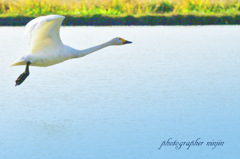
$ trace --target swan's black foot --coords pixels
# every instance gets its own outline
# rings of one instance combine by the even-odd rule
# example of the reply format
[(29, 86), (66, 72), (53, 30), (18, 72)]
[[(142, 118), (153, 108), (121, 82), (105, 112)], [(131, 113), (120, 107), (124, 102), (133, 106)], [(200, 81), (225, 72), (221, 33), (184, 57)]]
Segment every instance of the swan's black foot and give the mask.
[(30, 74), (25, 72), (23, 73), (18, 77), (16, 81), (16, 85), (14, 86), (16, 86), (20, 85), (28, 76)]
[(14, 86), (18, 86), (19, 85), (28, 77), (29, 73), (29, 68), (30, 62), (28, 61), (26, 65), (26, 67), (25, 72), (24, 72), (18, 77), (16, 81), (16, 85)]

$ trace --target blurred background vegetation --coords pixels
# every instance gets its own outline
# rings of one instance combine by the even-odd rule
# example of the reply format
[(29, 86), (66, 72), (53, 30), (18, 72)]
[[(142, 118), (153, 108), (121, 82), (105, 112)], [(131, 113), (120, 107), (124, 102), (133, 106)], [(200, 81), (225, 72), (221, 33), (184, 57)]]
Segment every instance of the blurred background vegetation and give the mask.
[(213, 15), (218, 15), (222, 16), (224, 15), (231, 16), (240, 15), (240, 0), (0, 0), (0, 16), (3, 17), (25, 16), (33, 17), (41, 15), (53, 14), (57, 14), (76, 17), (86, 17), (98, 15), (112, 17), (135, 16), (133, 17), (164, 15), (170, 16), (173, 15), (196, 15), (200, 16)]

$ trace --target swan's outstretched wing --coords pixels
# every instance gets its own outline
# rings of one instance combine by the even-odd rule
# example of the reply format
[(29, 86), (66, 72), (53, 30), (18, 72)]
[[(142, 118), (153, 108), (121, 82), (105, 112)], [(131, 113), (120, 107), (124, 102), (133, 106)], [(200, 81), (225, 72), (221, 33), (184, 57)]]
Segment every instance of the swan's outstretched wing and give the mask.
[(60, 27), (62, 22), (65, 17), (64, 16), (54, 15), (49, 15), (47, 16), (42, 16), (32, 20), (26, 25), (26, 29), (25, 33), (30, 33), (30, 40), (31, 54), (40, 53), (41, 53), (41, 50), (48, 49), (57, 49), (62, 45), (63, 45), (61, 40), (59, 34)]

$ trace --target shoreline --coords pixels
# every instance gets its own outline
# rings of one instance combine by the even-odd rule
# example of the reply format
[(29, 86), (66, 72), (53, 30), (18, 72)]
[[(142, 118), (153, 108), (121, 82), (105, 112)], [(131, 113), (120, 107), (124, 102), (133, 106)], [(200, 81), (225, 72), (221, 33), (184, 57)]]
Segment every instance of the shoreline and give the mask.
[[(224, 15), (219, 16), (211, 15), (157, 15), (141, 16), (137, 17), (133, 16), (117, 17), (112, 17), (97, 15), (93, 15), (95, 16), (86, 17), (64, 16), (66, 17), (62, 25), (65, 26), (102, 26), (135, 25), (170, 25), (233, 25), (240, 24), (240, 15), (232, 15), (234, 16)], [(26, 25), (29, 21), (35, 18), (36, 17), (16, 16), (14, 17), (0, 17), (0, 26), (22, 26)]]

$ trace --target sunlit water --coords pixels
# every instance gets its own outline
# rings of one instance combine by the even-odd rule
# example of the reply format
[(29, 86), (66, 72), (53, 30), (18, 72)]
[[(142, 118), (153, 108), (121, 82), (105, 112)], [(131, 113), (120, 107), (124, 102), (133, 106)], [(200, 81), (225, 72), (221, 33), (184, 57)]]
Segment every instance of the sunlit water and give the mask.
[[(237, 158), (240, 154), (239, 138), (240, 104), (240, 26), (219, 26), (165, 27), (61, 27), (61, 35), (63, 42), (76, 48), (83, 49), (106, 41), (118, 36), (134, 42), (130, 45), (109, 47), (82, 58), (71, 60), (47, 68), (30, 67), (30, 75), (22, 85), (15, 87), (15, 80), (24, 70), (25, 66), (10, 67), (10, 64), (27, 51), (28, 41), (24, 41), (23, 35), (24, 27), (0, 27), (0, 71), (1, 77), (0, 86), (1, 90), (0, 97), (0, 158), (7, 159), (77, 159), (81, 158), (88, 159), (151, 159), (162, 158), (166, 159), (181, 158), (197, 159), (210, 158)], [(160, 144), (170, 138), (174, 141), (187, 142), (198, 139), (203, 142), (212, 141), (223, 141), (225, 145), (214, 148), (210, 146), (193, 146), (188, 149), (184, 146), (178, 150), (173, 146), (164, 146), (159, 150)]]

